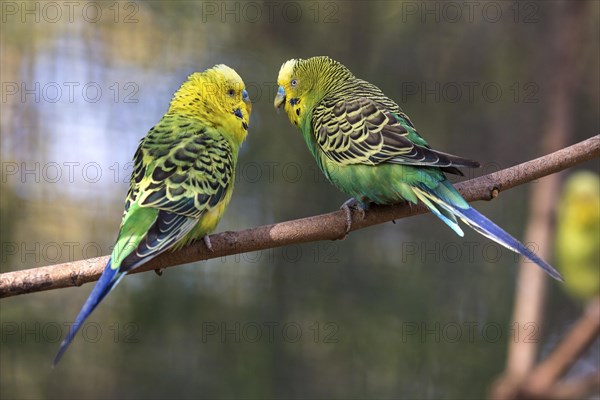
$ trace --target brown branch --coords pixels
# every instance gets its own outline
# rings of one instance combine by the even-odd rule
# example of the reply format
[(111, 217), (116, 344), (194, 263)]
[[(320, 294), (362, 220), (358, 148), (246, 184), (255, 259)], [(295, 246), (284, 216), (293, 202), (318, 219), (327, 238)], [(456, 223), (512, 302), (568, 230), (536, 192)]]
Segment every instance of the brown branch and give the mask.
[[(291, 244), (302, 243), (324, 240), (336, 240), (344, 237), (345, 229), (345, 217), (343, 210), (326, 214), (233, 232), (225, 232), (210, 236), (213, 252), (207, 250), (202, 240), (176, 252), (164, 253), (135, 270), (134, 273), (170, 267), (176, 265), (241, 253), (279, 247)], [(600, 134), (554, 153), (497, 172), (457, 184), (457, 188), (467, 201), (490, 200), (500, 192), (570, 167), (599, 156), (600, 152)], [(98, 279), (108, 260), (107, 256), (0, 274), (0, 298), (40, 291), (81, 285)], [(352, 231), (389, 221), (423, 213), (427, 211), (424, 206), (409, 206), (406, 202), (391, 206), (372, 206), (362, 220), (357, 214), (353, 214)]]
[(596, 371), (586, 376), (572, 379), (568, 381), (558, 381), (561, 377), (594, 342), (600, 333), (600, 297), (596, 297), (589, 302), (583, 314), (558, 344), (548, 357), (541, 362), (530, 372), (524, 377), (508, 374), (497, 381), (491, 392), (494, 399), (554, 399), (583, 398), (590, 394), (600, 386), (600, 372)]
[(589, 347), (600, 334), (600, 297), (597, 297), (589, 302), (583, 314), (580, 318), (549, 356), (534, 369), (528, 378), (524, 390), (531, 395), (540, 394), (553, 385), (575, 362)]
[(576, 399), (592, 397), (600, 391), (600, 371), (596, 371), (583, 376), (584, 377), (570, 379), (569, 381), (557, 383), (539, 397), (541, 399)]

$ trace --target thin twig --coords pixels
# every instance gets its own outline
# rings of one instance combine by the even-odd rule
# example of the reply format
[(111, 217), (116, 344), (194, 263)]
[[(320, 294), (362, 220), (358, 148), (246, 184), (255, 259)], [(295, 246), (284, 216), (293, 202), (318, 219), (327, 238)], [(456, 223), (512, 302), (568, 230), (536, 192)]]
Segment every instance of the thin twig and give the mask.
[[(346, 224), (344, 210), (326, 214), (233, 232), (225, 232), (211, 236), (213, 251), (209, 251), (201, 240), (178, 251), (164, 253), (135, 270), (134, 273), (170, 267), (181, 264), (288, 245), (323, 240), (336, 240), (344, 237)], [(457, 184), (457, 188), (467, 201), (484, 200), (491, 200), (500, 192), (570, 167), (599, 156), (600, 152), (600, 135), (596, 135), (584, 141), (553, 153), (498, 172)], [(108, 260), (107, 256), (0, 274), (0, 298), (41, 291), (81, 285), (98, 279)], [(427, 211), (423, 205), (410, 207), (406, 202), (391, 206), (373, 206), (366, 212), (364, 220), (353, 212), (352, 231), (413, 215), (421, 214)]]
[(600, 297), (597, 297), (589, 302), (583, 314), (570, 331), (563, 337), (561, 341), (551, 354), (533, 370), (524, 387), (527, 393), (533, 394), (542, 393), (561, 377), (589, 347), (600, 334)]
[(583, 314), (563, 337), (551, 354), (536, 366), (525, 376), (506, 374), (496, 381), (491, 391), (491, 399), (515, 400), (524, 399), (561, 399), (582, 398), (597, 391), (600, 386), (600, 372), (596, 371), (586, 376), (574, 378), (561, 382), (561, 377), (595, 341), (600, 333), (600, 297), (596, 297), (589, 302)]
[(576, 378), (574, 378), (564, 382), (560, 382), (551, 387), (547, 392), (541, 394), (540, 399), (569, 399), (592, 398), (600, 392), (600, 371), (595, 371), (584, 376)]

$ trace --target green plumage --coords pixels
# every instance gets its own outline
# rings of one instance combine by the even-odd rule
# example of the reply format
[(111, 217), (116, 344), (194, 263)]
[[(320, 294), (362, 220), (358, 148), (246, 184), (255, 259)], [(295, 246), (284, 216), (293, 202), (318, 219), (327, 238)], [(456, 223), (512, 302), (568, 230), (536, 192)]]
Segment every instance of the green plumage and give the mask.
[(391, 204), (406, 200), (413, 203), (422, 202), (458, 234), (464, 235), (457, 221), (457, 217), (479, 232), (503, 245), (532, 259), (554, 277), (561, 280), (560, 274), (516, 240), (468, 205), (446, 178), (445, 173), (462, 174), (457, 167), (478, 167), (478, 162), (431, 149), (429, 145), (419, 134), (406, 114), (376, 86), (357, 78), (343, 65), (327, 57), (315, 57), (305, 60), (290, 60), (282, 65), (278, 79), (279, 87), (275, 102), (277, 108), (283, 107), (291, 122), (298, 127), (309, 149), (326, 177), (339, 189), (353, 198), (363, 207), (370, 203)]
[(62, 343), (54, 361), (55, 366), (64, 353), (85, 320), (96, 307), (127, 273), (166, 251), (177, 249), (203, 236), (210, 250), (210, 241), (207, 235), (215, 229), (231, 199), (238, 151), (247, 134), (251, 104), (242, 80), (234, 70), (224, 65), (218, 65), (203, 72), (190, 75), (173, 97), (168, 111), (141, 141), (134, 157), (134, 165), (118, 237), (111, 256), (100, 278), (77, 317), (72, 329)]
[(189, 116), (167, 115), (142, 139), (134, 158), (134, 170), (125, 206), (125, 211), (119, 237), (113, 253), (113, 268), (129, 269), (148, 256), (156, 255), (177, 243), (179, 247), (212, 231), (218, 222), (218, 217), (212, 217), (212, 213), (224, 199), (229, 199), (233, 186), (235, 166), (239, 146), (229, 142), (221, 133), (202, 121)]

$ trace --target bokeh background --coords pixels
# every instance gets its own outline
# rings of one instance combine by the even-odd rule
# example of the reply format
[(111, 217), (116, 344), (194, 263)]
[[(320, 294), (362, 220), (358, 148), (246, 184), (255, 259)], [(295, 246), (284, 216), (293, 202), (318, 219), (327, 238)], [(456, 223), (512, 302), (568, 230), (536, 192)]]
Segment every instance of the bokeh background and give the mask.
[[(217, 231), (242, 229), (336, 210), (346, 198), (323, 180), (296, 129), (272, 106), (279, 66), (290, 58), (330, 55), (398, 101), (433, 148), (479, 160), (484, 168), (466, 172), (467, 177), (478, 176), (543, 155), (548, 121), (556, 111), (556, 86), (567, 85), (565, 143), (570, 144), (599, 133), (599, 2), (579, 2), (579, 39), (558, 36), (569, 2), (548, 1), (436, 2), (367, 1), (237, 2), (214, 1), (84, 2), (2, 1), (0, 52), (1, 97), (0, 272), (6, 272), (109, 254), (118, 229), (136, 144), (166, 110), (172, 94), (189, 74), (223, 62), (237, 70), (245, 81), (254, 104), (249, 136), (241, 151), (234, 198)], [(211, 260), (169, 269), (161, 277), (148, 273), (127, 277), (90, 318), (57, 369), (50, 363), (69, 326), (93, 285), (8, 298), (1, 301), (0, 397), (4, 398), (175, 398), (481, 398), (504, 367), (508, 341), (526, 339), (515, 337), (511, 317), (518, 258), (469, 230), (461, 239), (432, 215), (423, 215), (355, 232), (343, 241), (312, 243)], [(579, 314), (583, 306), (552, 282), (544, 326), (536, 326), (534, 338), (546, 354)], [(521, 239), (529, 216), (528, 197), (536, 182), (503, 193), (496, 201), (476, 204), (479, 210)], [(598, 343), (575, 367), (579, 372), (598, 368)], [(565, 47), (572, 50), (569, 70), (556, 74)], [(598, 170), (597, 159), (577, 169)]]

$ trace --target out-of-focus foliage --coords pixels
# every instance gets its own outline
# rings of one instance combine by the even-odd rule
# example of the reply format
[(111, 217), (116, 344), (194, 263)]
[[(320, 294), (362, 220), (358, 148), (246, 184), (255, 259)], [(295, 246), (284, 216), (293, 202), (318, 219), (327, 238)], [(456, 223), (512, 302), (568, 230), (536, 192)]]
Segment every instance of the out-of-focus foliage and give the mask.
[(589, 171), (580, 171), (570, 176), (565, 183), (558, 210), (556, 247), (558, 266), (564, 272), (565, 282), (565, 287), (571, 295), (584, 300), (591, 298), (600, 292), (600, 179), (597, 173)]
[[(289, 58), (328, 55), (347, 65), (357, 76), (375, 83), (400, 104), (434, 148), (481, 161), (483, 168), (466, 172), (467, 177), (484, 174), (539, 156), (555, 77), (550, 73), (557, 52), (549, 36), (561, 21), (566, 2), (412, 2), (392, 1), (254, 2), (220, 1), (80, 2), (2, 1), (0, 21), (0, 217), (1, 272), (109, 254), (118, 228), (137, 141), (162, 116), (173, 93), (188, 74), (223, 62), (241, 73), (254, 103), (248, 138), (241, 151), (234, 197), (218, 230), (233, 230), (335, 210), (346, 198), (322, 178), (297, 131), (272, 107), (278, 68)], [(223, 258), (167, 270), (160, 279), (152, 273), (129, 276), (98, 309), (57, 369), (50, 370), (51, 360), (71, 320), (91, 290), (91, 285), (5, 299), (1, 302), (0, 398), (219, 397), (299, 398), (364, 397), (484, 397), (489, 383), (504, 367), (506, 341), (528, 339), (514, 336), (510, 316), (517, 257), (473, 233), (459, 239), (432, 215), (424, 215), (352, 233), (345, 241), (307, 244)], [(597, 27), (600, 3), (589, 0), (581, 25), (587, 39), (577, 43), (571, 143), (599, 133), (600, 87)], [(522, 186), (476, 208), (522, 239), (529, 186)], [(550, 327), (567, 323), (559, 319), (550, 321)]]

